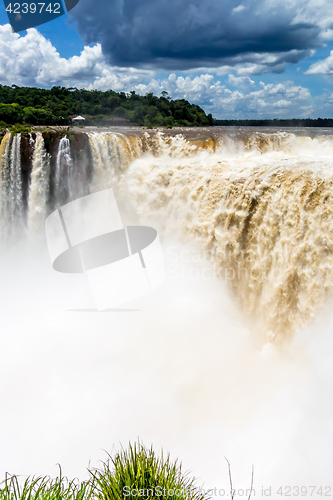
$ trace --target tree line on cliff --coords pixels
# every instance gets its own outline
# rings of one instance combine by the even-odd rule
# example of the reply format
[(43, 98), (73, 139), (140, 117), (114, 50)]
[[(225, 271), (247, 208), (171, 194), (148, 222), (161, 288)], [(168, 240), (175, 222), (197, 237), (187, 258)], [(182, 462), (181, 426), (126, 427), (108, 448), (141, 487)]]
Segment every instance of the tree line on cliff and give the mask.
[(133, 91), (128, 93), (123, 92), (90, 90), (60, 87), (55, 87), (48, 89), (0, 85), (0, 125), (13, 125), (17, 123), (35, 125), (70, 125), (72, 115), (81, 115), (86, 118), (85, 125), (105, 125), (112, 124), (112, 118), (116, 117), (128, 120), (129, 124), (140, 126), (153, 127), (162, 126), (166, 127), (179, 126), (211, 126), (214, 122), (211, 114), (207, 115), (202, 108), (183, 99), (174, 100), (164, 91), (160, 97), (155, 96), (150, 92), (143, 96), (137, 94)]

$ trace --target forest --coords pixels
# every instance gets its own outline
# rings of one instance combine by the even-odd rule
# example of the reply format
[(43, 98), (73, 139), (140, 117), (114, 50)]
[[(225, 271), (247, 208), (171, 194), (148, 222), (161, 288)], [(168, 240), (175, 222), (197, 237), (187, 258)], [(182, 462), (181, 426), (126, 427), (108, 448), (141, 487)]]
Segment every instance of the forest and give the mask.
[(123, 92), (90, 90), (60, 87), (54, 87), (50, 89), (0, 85), (0, 125), (2, 129), (9, 125), (19, 124), (34, 125), (68, 125), (72, 123), (71, 116), (80, 115), (85, 118), (85, 125), (110, 125), (115, 117), (125, 119), (124, 123), (151, 128), (160, 126), (170, 128), (174, 126), (210, 126), (214, 123), (211, 114), (207, 115), (202, 108), (183, 99), (173, 100), (165, 90), (159, 98), (151, 93), (141, 96), (132, 91), (128, 93)]

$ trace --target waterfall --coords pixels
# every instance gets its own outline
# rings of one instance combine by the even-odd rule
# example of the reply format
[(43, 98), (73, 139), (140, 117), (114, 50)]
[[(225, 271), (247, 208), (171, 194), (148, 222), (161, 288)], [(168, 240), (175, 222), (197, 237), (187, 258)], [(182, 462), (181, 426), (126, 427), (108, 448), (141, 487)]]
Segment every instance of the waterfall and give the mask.
[(0, 205), (1, 227), (1, 234), (2, 240), (8, 237), (7, 225), (8, 211), (8, 195), (10, 187), (10, 146), (12, 138), (11, 134), (7, 133), (3, 138), (0, 147)]
[(23, 214), (23, 195), (22, 182), (21, 159), (21, 153), (20, 149), (21, 143), (21, 134), (17, 134), (13, 139), (10, 157), (10, 195), (9, 199), (10, 203), (10, 218), (12, 223), (16, 226), (22, 222)]
[(333, 227), (329, 215), (333, 202), (331, 191), (333, 184), (333, 142), (330, 136), (303, 137), (289, 132), (236, 131), (231, 135), (225, 134), (219, 137), (188, 138), (185, 134), (172, 135), (157, 133), (153, 135), (143, 134), (128, 138), (118, 135), (104, 134), (90, 134), (89, 139), (93, 153), (95, 181), (99, 180), (98, 188), (126, 184), (128, 197), (143, 221), (151, 224), (163, 231), (167, 229), (184, 241), (196, 240), (213, 262), (216, 275), (228, 283), (232, 288), (245, 313), (256, 319), (255, 327), (261, 340), (281, 342), (308, 323), (324, 303), (328, 293), (333, 287)]
[(74, 174), (74, 164), (71, 155), (69, 139), (65, 136), (60, 139), (56, 161), (55, 179), (54, 186), (54, 196), (56, 204), (61, 205), (75, 198), (77, 189), (76, 188)]
[[(49, 142), (53, 158), (46, 150), (42, 133), (30, 135), (29, 146), (33, 151), (31, 171), (22, 185), (21, 156), (21, 135), (6, 134), (0, 145), (0, 202), (2, 239), (22, 227), (24, 191), (30, 185), (27, 217), (29, 230), (42, 229), (45, 217), (54, 204), (60, 205), (89, 192), (112, 187), (123, 210), (133, 209), (143, 223), (153, 225), (162, 233), (171, 234), (186, 243), (194, 240), (212, 261), (216, 275), (227, 282), (245, 313), (255, 319), (255, 327), (259, 336), (265, 340), (281, 342), (308, 323), (322, 306), (333, 287), (333, 199), (331, 194), (333, 185), (333, 140), (328, 134), (307, 136), (301, 131), (256, 131), (235, 128), (232, 132), (182, 129), (181, 133), (139, 131), (131, 136), (112, 132), (88, 133), (87, 147), (92, 155), (84, 155), (85, 140), (81, 134), (72, 144), (68, 137), (61, 138), (57, 149)], [(86, 165), (91, 157), (90, 175), (82, 174), (74, 158)]]
[(101, 133), (88, 133), (93, 162), (93, 177), (90, 189), (91, 192), (110, 187), (116, 187), (116, 184), (119, 183), (121, 176), (128, 167), (132, 161), (139, 157), (143, 152), (141, 140), (141, 136), (127, 137), (121, 134)]
[(7, 204), (6, 202), (7, 198), (7, 194), (9, 190), (10, 166), (9, 158), (10, 156), (10, 146), (12, 138), (11, 133), (6, 133), (2, 140), (0, 147), (0, 184), (1, 206), (1, 215), (4, 215), (4, 210), (2, 206)]
[(20, 235), (22, 232), (23, 216), (23, 191), (22, 182), (21, 159), (21, 133), (13, 137), (8, 132), (2, 140), (0, 153), (1, 157), (1, 185), (0, 189), (1, 205), (1, 231), (3, 238), (14, 236), (15, 234)]
[[(245, 313), (255, 318), (257, 334), (266, 340), (277, 342), (283, 341), (309, 322), (324, 303), (328, 293), (333, 287), (333, 173), (333, 151), (331, 138), (322, 138), (324, 156), (317, 156), (319, 138), (306, 144), (307, 152), (303, 155), (299, 144), (304, 141), (289, 137), (289, 150), (289, 155), (275, 147), (262, 154), (252, 150), (241, 155), (209, 154), (205, 150), (189, 158), (183, 155), (142, 158), (131, 164), (127, 176), (131, 197), (143, 221), (149, 222), (162, 230), (166, 227), (184, 241), (194, 240), (200, 243), (202, 248), (214, 263), (216, 276), (221, 278), (231, 286)], [(293, 141), (294, 152), (290, 146)]]
[(114, 144), (115, 138), (109, 134), (102, 134), (92, 133), (88, 134), (89, 138), (93, 161), (93, 177), (92, 184), (90, 188), (92, 192), (107, 188), (112, 186), (112, 171), (113, 163), (112, 146), (115, 145), (114, 150), (118, 150), (116, 144)]
[(31, 182), (30, 187), (28, 208), (29, 212), (28, 217), (28, 226), (30, 230), (36, 230), (43, 226), (44, 221), (47, 214), (48, 205), (50, 197), (50, 156), (46, 151), (43, 136), (40, 132), (38, 132), (36, 138), (32, 162)]

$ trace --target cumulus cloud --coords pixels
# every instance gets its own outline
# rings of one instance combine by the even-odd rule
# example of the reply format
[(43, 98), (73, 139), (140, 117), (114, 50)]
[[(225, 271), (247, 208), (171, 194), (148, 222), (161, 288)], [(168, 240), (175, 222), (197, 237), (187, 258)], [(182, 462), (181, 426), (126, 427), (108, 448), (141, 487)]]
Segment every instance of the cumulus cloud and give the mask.
[(233, 86), (242, 88), (246, 91), (249, 91), (255, 88), (255, 82), (248, 77), (249, 76), (243, 77), (237, 77), (231, 74), (229, 74), (228, 81), (229, 84)]
[[(246, 0), (238, 5), (232, 0), (161, 0), (157, 1), (149, 0), (82, 0), (71, 13), (72, 17), (77, 23), (79, 31), (88, 43), (101, 43), (104, 53), (111, 64), (116, 65), (176, 70), (203, 67), (232, 66), (239, 64), (254, 64), (252, 57), (256, 56), (254, 72), (264, 72), (267, 67), (269, 71), (282, 72), (286, 64), (296, 63), (301, 59), (308, 56), (311, 51), (323, 45), (325, 39), (331, 36), (330, 29), (333, 23), (333, 13), (330, 0)], [(274, 58), (269, 61), (270, 53)]]
[(332, 50), (327, 58), (323, 60), (318, 61), (310, 66), (308, 70), (304, 73), (307, 74), (333, 74), (333, 50)]
[(91, 87), (95, 79), (105, 83), (105, 87), (121, 90), (126, 86), (133, 86), (143, 80), (152, 78), (153, 73), (149, 71), (119, 68), (113, 68), (106, 63), (100, 43), (92, 47), (86, 46), (79, 56), (74, 56), (67, 59), (61, 57), (51, 42), (35, 29), (29, 29), (25, 37), (13, 32), (10, 25), (0, 26), (0, 80), (2, 84), (10, 84), (46, 87), (57, 85), (85, 87)]
[(301, 117), (311, 115), (309, 108), (312, 98), (308, 89), (295, 84), (291, 81), (287, 81), (277, 84), (267, 84), (260, 82), (259, 89), (255, 89), (255, 82), (247, 77), (236, 77), (230, 74), (227, 82), (238, 89), (232, 90), (228, 88), (210, 74), (204, 74), (193, 77), (178, 77), (173, 73), (166, 79), (159, 81), (154, 79), (147, 84), (137, 85), (136, 90), (143, 95), (148, 91), (157, 94), (165, 90), (175, 98), (185, 98), (202, 106), (206, 112), (211, 112), (216, 118), (248, 118)]
[(238, 5), (238, 6), (232, 9), (232, 14), (234, 14), (241, 11), (245, 9), (245, 6), (243, 5)]

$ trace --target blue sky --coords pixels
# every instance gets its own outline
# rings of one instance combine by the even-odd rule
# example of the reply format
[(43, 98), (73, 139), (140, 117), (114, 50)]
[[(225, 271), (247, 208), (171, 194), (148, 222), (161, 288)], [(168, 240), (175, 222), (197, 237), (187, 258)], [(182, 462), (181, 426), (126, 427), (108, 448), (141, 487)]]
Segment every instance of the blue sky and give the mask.
[(4, 4), (0, 3), (0, 83), (46, 87), (60, 85), (102, 90), (135, 91), (142, 94), (152, 92), (158, 95), (166, 89), (173, 98), (184, 98), (199, 105), (218, 118), (254, 118), (333, 117), (333, 51), (333, 10), (328, 0), (239, 0), (104, 0), (80, 0), (79, 4), (68, 14), (36, 28), (14, 34), (9, 26)]

